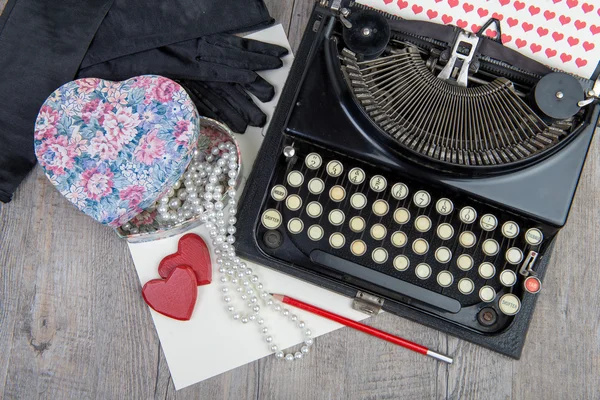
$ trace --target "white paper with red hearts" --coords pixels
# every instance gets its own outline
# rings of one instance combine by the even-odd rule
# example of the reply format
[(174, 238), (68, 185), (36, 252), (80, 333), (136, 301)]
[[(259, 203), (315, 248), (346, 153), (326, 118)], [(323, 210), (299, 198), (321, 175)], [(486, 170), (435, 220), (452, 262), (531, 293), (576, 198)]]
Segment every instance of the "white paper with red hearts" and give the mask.
[[(489, 19), (493, 17), (501, 20), (502, 40), (504, 45), (540, 62), (554, 68), (589, 79), (594, 72), (600, 60), (600, 2), (595, 0), (426, 0), (359, 0), (358, 3), (396, 15), (406, 19), (414, 19), (454, 25), (475, 33)], [(496, 37), (498, 32), (488, 28), (486, 35)]]

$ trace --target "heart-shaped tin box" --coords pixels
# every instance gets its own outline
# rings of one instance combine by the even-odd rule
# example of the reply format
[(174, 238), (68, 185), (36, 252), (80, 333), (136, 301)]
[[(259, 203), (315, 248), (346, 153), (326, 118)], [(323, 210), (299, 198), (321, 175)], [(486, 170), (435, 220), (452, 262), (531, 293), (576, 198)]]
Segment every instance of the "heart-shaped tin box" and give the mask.
[(184, 88), (170, 79), (153, 75), (146, 75), (119, 82), (115, 82), (92, 78), (81, 79), (65, 84), (52, 93), (42, 106), (35, 125), (35, 153), (39, 163), (50, 180), (65, 197), (82, 211), (98, 221), (116, 229), (150, 206), (176, 183), (189, 164), (200, 133), (200, 119), (195, 106)]

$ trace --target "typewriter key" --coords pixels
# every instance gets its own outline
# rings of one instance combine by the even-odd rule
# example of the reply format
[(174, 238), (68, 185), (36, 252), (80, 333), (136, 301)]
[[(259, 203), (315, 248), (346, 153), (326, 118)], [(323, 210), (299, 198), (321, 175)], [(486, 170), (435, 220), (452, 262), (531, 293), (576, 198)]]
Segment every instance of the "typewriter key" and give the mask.
[(356, 216), (350, 219), (349, 226), (350, 228), (353, 232), (358, 233), (362, 232), (365, 228), (365, 220), (361, 217)]
[(452, 257), (452, 253), (449, 248), (445, 247), (441, 247), (436, 250), (435, 255), (436, 260), (440, 263), (444, 264), (449, 262), (450, 261)]
[(458, 288), (460, 292), (464, 295), (468, 295), (472, 293), (474, 290), (474, 284), (472, 280), (468, 278), (462, 278), (458, 283)]
[(418, 231), (423, 233), (429, 231), (431, 227), (432, 224), (430, 219), (426, 216), (423, 215), (418, 217), (415, 220), (415, 227)]
[(448, 271), (442, 271), (438, 273), (437, 278), (437, 283), (442, 287), (446, 288), (452, 285), (454, 278), (452, 274)]
[(423, 255), (427, 253), (429, 249), (429, 244), (426, 240), (422, 239), (418, 239), (413, 242), (412, 249), (415, 254), (419, 255)]
[(388, 259), (388, 252), (384, 248), (380, 247), (373, 250), (372, 254), (372, 258), (374, 262), (378, 264), (382, 264), (386, 262)]
[(436, 205), (436, 209), (439, 214), (444, 215), (448, 215), (454, 210), (454, 206), (451, 200), (450, 200), (446, 198), (442, 198), (437, 201)]
[(454, 229), (450, 224), (446, 223), (439, 225), (437, 229), (437, 234), (439, 238), (443, 240), (447, 240), (451, 239), (454, 235)]
[(461, 233), (459, 237), (459, 241), (462, 246), (466, 248), (470, 248), (474, 246), (476, 242), (476, 238), (473, 232), (467, 231)]
[(483, 262), (479, 267), (478, 272), (481, 277), (485, 279), (492, 279), (495, 274), (495, 269), (494, 265), (488, 262)]
[(484, 326), (491, 326), (496, 323), (498, 317), (497, 313), (494, 309), (490, 307), (488, 307), (481, 309), (481, 310), (478, 314), (477, 318), (479, 323)]
[(298, 187), (302, 185), (304, 181), (304, 176), (298, 171), (291, 171), (288, 175), (287, 180), (288, 184), (292, 187)]
[(376, 224), (371, 227), (370, 233), (373, 239), (378, 240), (383, 240), (387, 234), (387, 231), (384, 225), (380, 224)]
[(283, 240), (282, 236), (280, 232), (275, 230), (268, 230), (263, 236), (263, 241), (267, 247), (271, 249), (275, 249), (280, 247), (283, 241)]
[(480, 225), (483, 230), (488, 231), (492, 231), (497, 228), (498, 223), (497, 219), (494, 215), (490, 214), (487, 214), (480, 218)]
[(318, 178), (314, 178), (309, 181), (308, 186), (309, 190), (312, 194), (317, 195), (321, 194), (323, 191), (325, 186), (323, 181)]
[(353, 241), (350, 247), (351, 248), (351, 252), (356, 256), (360, 256), (364, 255), (367, 249), (367, 247), (364, 241), (360, 240), (357, 240)]
[(407, 209), (403, 208), (400, 208), (394, 211), (394, 218), (395, 222), (402, 225), (403, 224), (407, 223), (410, 219), (410, 213)]
[(511, 293), (507, 293), (502, 296), (499, 301), (499, 305), (500, 311), (506, 315), (510, 316), (515, 315), (519, 312), (521, 307), (521, 303), (518, 297)]
[(381, 192), (386, 189), (387, 185), (387, 181), (386, 180), (383, 176), (378, 175), (371, 177), (370, 183), (370, 187), (373, 191), (377, 192)]
[(421, 190), (414, 194), (413, 201), (416, 206), (422, 208), (426, 207), (430, 204), (431, 198), (429, 193), (425, 191)]
[(399, 271), (405, 271), (409, 268), (410, 264), (410, 263), (409, 259), (405, 256), (404, 255), (400, 255), (396, 257), (395, 258), (393, 262), (394, 268)]
[(305, 165), (310, 169), (315, 170), (319, 168), (322, 164), (322, 159), (320, 155), (316, 153), (311, 153), (306, 157), (305, 161)]
[(400, 248), (405, 246), (407, 242), (407, 236), (404, 232), (400, 231), (394, 232), (391, 238), (392, 244), (396, 247)]
[(329, 195), (332, 201), (338, 202), (342, 201), (345, 198), (346, 194), (345, 190), (342, 186), (336, 185), (337, 186), (333, 186), (330, 190)]
[(426, 263), (420, 263), (422, 264), (418, 264), (415, 270), (415, 273), (418, 278), (424, 280), (428, 279), (431, 276), (432, 272), (431, 267)]
[(481, 300), (488, 303), (493, 301), (496, 297), (496, 293), (494, 289), (490, 286), (485, 285), (487, 286), (480, 287), (482, 288), (479, 291), (479, 296)]
[(408, 196), (409, 192), (408, 188), (405, 184), (401, 183), (396, 183), (392, 188), (392, 195), (395, 199), (399, 200), (403, 200), (404, 199)]
[(468, 271), (472, 268), (474, 263), (473, 259), (470, 255), (464, 254), (459, 256), (457, 260), (457, 264), (458, 268), (464, 271)]
[(384, 216), (388, 213), (389, 207), (388, 203), (384, 200), (378, 200), (373, 203), (373, 205), (372, 209), (374, 214), (378, 216)]
[(469, 206), (462, 208), (460, 212), (460, 218), (462, 222), (466, 224), (470, 224), (474, 222), (475, 221), (477, 217), (477, 213), (474, 208), (473, 208)]
[(287, 194), (287, 190), (284, 186), (280, 185), (279, 185), (272, 187), (271, 194), (272, 198), (277, 201), (281, 201), (286, 198)]
[(514, 247), (507, 250), (507, 251), (505, 256), (507, 261), (511, 264), (516, 264), (520, 263), (523, 259), (523, 254), (521, 250), (518, 248)]
[(317, 218), (321, 216), (322, 212), (322, 207), (320, 203), (315, 201), (309, 203), (306, 208), (306, 211), (309, 216), (313, 218)]
[(282, 217), (278, 210), (273, 209), (269, 209), (264, 211), (261, 217), (261, 221), (264, 227), (268, 229), (276, 229), (280, 226), (282, 221)]
[(288, 222), (287, 226), (290, 233), (294, 234), (298, 234), (302, 232), (304, 228), (304, 224), (302, 220), (298, 218), (293, 218)]
[(350, 202), (353, 208), (359, 210), (363, 209), (366, 205), (367, 204), (367, 200), (364, 194), (360, 193), (354, 193), (351, 197)]
[(535, 228), (531, 228), (526, 232), (525, 237), (527, 243), (533, 246), (539, 245), (542, 241), (543, 239), (543, 235), (541, 231), (540, 230)]
[(509, 287), (513, 287), (517, 280), (517, 277), (514, 271), (510, 270), (503, 270), (500, 274), (500, 278), (499, 276), (500, 281), (504, 286)]
[(285, 204), (288, 209), (292, 211), (296, 211), (300, 209), (302, 205), (302, 199), (297, 195), (290, 195), (286, 200)]
[(354, 168), (349, 171), (348, 176), (350, 182), (356, 185), (363, 183), (365, 179), (365, 174), (363, 170), (359, 168)]
[(331, 247), (335, 249), (339, 249), (343, 247), (345, 243), (345, 238), (343, 234), (339, 233), (334, 233), (330, 236), (329, 241), (329, 243)]
[(328, 219), (331, 224), (335, 226), (337, 226), (342, 225), (345, 219), (345, 215), (344, 212), (338, 209), (337, 209), (330, 211)]
[(520, 231), (518, 224), (512, 221), (507, 221), (509, 222), (504, 223), (502, 227), (502, 233), (506, 238), (511, 239), (517, 237)]
[(485, 240), (482, 246), (482, 251), (488, 256), (495, 256), (499, 251), (499, 245), (497, 241), (493, 239), (489, 239)]
[(323, 238), (324, 232), (323, 228), (319, 225), (315, 224), (308, 228), (308, 236), (311, 240), (315, 241), (319, 241)]
[(338, 161), (336, 160), (332, 160), (334, 161), (330, 161), (327, 165), (327, 173), (332, 177), (338, 177), (342, 174), (344, 169), (342, 164)]

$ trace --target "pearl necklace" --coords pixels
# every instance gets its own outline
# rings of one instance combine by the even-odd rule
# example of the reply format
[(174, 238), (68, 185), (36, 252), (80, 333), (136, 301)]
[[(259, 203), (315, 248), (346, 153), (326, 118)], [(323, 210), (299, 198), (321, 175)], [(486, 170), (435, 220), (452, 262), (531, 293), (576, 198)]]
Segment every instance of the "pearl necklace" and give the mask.
[[(270, 351), (274, 352), (277, 358), (289, 361), (300, 359), (308, 352), (313, 343), (311, 330), (307, 328), (305, 323), (287, 309), (267, 292), (256, 273), (236, 255), (235, 244), (237, 202), (236, 179), (238, 171), (238, 161), (235, 144), (226, 141), (213, 148), (206, 154), (198, 150), (194, 151), (193, 160), (183, 177), (183, 188), (181, 181), (160, 200), (157, 209), (161, 220), (171, 224), (183, 221), (195, 215), (200, 215), (200, 219), (209, 231), (216, 257), (215, 262), (220, 274), (221, 290), (226, 308), (234, 320), (246, 324), (253, 321), (257, 324)], [(304, 341), (299, 352), (285, 354), (275, 342), (264, 319), (260, 314), (261, 308), (259, 303), (274, 310), (294, 323), (304, 336)], [(223, 197), (225, 180), (229, 188)], [(225, 211), (228, 206), (229, 215), (226, 220)], [(239, 301), (234, 306), (234, 295)], [(240, 311), (236, 306), (243, 308)]]

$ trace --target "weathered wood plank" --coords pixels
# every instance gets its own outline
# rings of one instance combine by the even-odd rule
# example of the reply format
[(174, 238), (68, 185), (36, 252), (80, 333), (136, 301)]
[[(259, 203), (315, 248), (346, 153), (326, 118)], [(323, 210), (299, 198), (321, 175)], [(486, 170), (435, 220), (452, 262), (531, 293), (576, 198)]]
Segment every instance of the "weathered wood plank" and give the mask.
[(296, 0), (293, 7), (293, 12), (288, 35), (291, 47), (295, 51), (297, 51), (312, 10), (316, 2), (315, 0)]
[(276, 23), (281, 23), (283, 26), (286, 33), (289, 32), (292, 13), (293, 8), (295, 0), (265, 0), (265, 3), (272, 17), (275, 19)]

